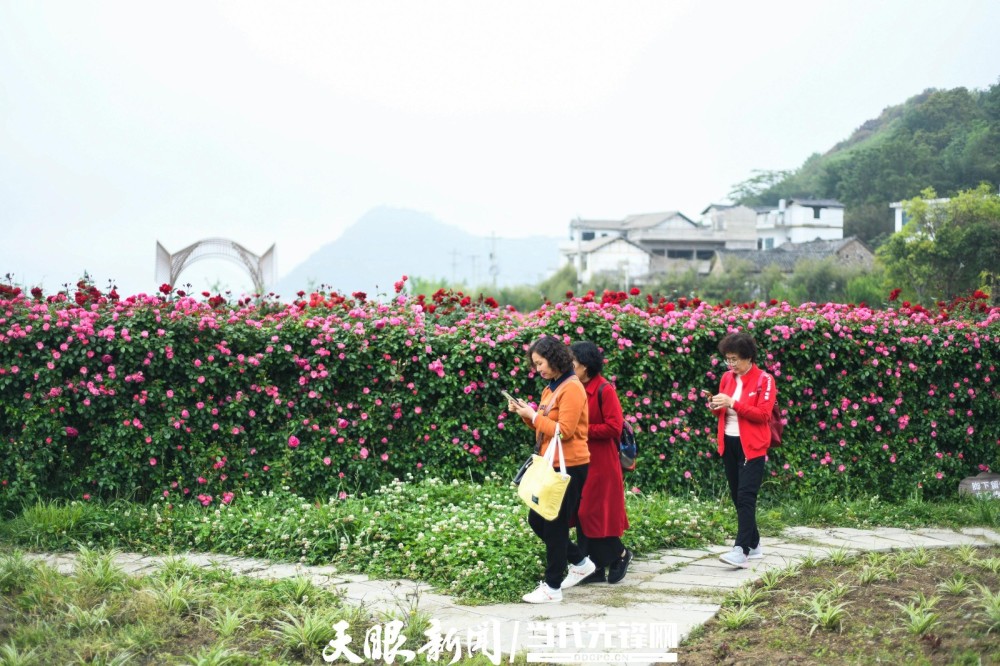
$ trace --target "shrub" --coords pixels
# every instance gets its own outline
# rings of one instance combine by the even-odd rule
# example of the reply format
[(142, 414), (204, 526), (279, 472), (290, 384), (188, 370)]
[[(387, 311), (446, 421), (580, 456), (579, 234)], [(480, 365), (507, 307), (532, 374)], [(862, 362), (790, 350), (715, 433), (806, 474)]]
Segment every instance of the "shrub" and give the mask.
[(628, 419), (640, 434), (640, 464), (625, 482), (640, 489), (709, 493), (722, 491), (722, 476), (717, 468), (714, 419), (698, 399), (698, 388), (715, 388), (724, 369), (715, 351), (718, 340), (730, 330), (750, 330), (776, 379), (787, 425), (785, 446), (773, 452), (763, 493), (806, 498), (873, 492), (891, 500), (922, 492), (927, 498), (951, 493), (960, 477), (996, 466), (1000, 410), (995, 384), (1000, 311), (964, 298), (960, 317), (910, 306), (881, 310), (838, 304), (790, 306), (786, 303), (721, 305), (611, 293), (574, 298), (525, 314), (499, 309), (491, 299), (440, 291), (430, 298), (399, 295), (387, 302), (370, 301), (363, 295), (316, 294), (288, 305), (247, 299), (231, 304), (218, 296), (202, 302), (164, 287), (162, 294), (121, 299), (84, 284), (75, 293), (26, 296), (8, 285), (0, 297), (0, 508), (38, 499), (108, 497), (195, 499), (207, 506), (230, 502), (242, 493), (285, 486), (307, 497), (345, 497), (421, 470), (442, 478), (477, 480), (515, 470), (533, 441), (527, 429), (507, 414), (500, 388), (537, 400), (543, 386), (524, 357), (527, 345), (544, 331), (570, 341), (588, 338), (603, 346)]

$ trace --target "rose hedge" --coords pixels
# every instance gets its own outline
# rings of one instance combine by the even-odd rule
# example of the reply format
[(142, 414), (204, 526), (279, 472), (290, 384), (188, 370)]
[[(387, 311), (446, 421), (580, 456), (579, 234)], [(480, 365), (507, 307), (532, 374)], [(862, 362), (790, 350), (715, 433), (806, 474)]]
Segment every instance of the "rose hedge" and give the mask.
[(711, 306), (700, 302), (655, 303), (622, 294), (568, 299), (526, 315), (503, 311), (490, 301), (440, 292), (430, 300), (399, 295), (388, 304), (324, 294), (294, 304), (203, 302), (165, 290), (170, 296), (107, 297), (94, 290), (45, 297), (6, 287), (0, 298), (0, 506), (10, 508), (36, 498), (147, 497), (195, 498), (205, 504), (231, 501), (242, 492), (284, 486), (306, 497), (353, 494), (421, 470), (443, 478), (481, 479), (491, 471), (508, 475), (527, 453), (533, 440), (527, 428), (507, 415), (500, 388), (536, 399), (542, 387), (524, 358), (526, 346), (544, 331), (571, 341), (591, 338), (604, 348), (628, 418), (637, 428), (641, 462), (625, 483), (643, 490), (718, 493), (724, 484), (715, 453), (714, 420), (697, 397), (698, 388), (716, 389), (722, 371), (715, 345), (725, 332), (744, 328), (752, 332), (776, 378), (786, 419), (785, 446), (771, 453), (764, 493), (797, 496), (876, 494), (892, 500), (920, 491), (926, 496), (953, 494), (960, 478), (998, 465), (1000, 409), (996, 388), (1000, 310), (931, 313), (918, 307), (880, 310), (836, 304)]

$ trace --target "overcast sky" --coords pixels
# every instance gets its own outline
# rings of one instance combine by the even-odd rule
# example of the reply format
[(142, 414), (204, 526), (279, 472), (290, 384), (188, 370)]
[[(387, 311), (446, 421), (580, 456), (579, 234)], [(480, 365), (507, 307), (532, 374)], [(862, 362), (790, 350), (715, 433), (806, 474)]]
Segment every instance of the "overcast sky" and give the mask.
[[(100, 285), (113, 278), (123, 293), (152, 292), (156, 240), (173, 252), (204, 237), (230, 237), (258, 254), (277, 243), (278, 274), (282, 276), (376, 205), (422, 210), (449, 224), (484, 234), (565, 236), (572, 217), (619, 219), (633, 213), (679, 210), (693, 218), (757, 169), (797, 168), (812, 152), (824, 152), (887, 107), (929, 88), (986, 88), (1000, 78), (1000, 3), (995, 0), (784, 2), (591, 2), (363, 1), (353, 2), (77, 2), (0, 0), (0, 276), (13, 271), (16, 282), (54, 289), (88, 270)], [(228, 263), (216, 260), (192, 268), (184, 281), (227, 279)]]

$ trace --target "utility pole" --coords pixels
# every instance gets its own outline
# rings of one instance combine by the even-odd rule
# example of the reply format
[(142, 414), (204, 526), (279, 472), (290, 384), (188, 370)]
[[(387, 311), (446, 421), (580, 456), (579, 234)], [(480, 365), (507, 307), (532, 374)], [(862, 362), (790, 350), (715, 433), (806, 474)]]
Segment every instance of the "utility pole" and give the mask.
[[(576, 271), (576, 294), (581, 295), (583, 284), (583, 265), (582, 242), (582, 230), (576, 227), (575, 232), (577, 242)], [(575, 220), (571, 222), (571, 237), (572, 237), (574, 229), (581, 221), (578, 215)]]
[(457, 249), (453, 248), (451, 252), (452, 261), (451, 262), (451, 285), (453, 288), (456, 284), (456, 278), (458, 259), (459, 253)]
[(490, 265), (489, 266), (489, 270), (493, 291), (496, 292), (497, 288), (497, 280), (499, 272), (498, 259), (496, 249), (497, 241), (495, 232), (491, 232), (491, 246), (489, 256)]

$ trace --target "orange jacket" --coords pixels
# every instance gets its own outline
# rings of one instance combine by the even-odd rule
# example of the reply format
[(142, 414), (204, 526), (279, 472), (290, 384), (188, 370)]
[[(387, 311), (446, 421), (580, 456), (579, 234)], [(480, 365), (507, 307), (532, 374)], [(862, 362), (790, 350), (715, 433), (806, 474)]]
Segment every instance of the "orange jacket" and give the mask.
[[(544, 408), (550, 403), (553, 391), (547, 387), (543, 390), (537, 410), (537, 416), (533, 424), (528, 420), (523, 420), (543, 437), (540, 455), (545, 455), (558, 422), (567, 467), (588, 464), (590, 460), (588, 440), (589, 417), (587, 396), (585, 388), (576, 376), (571, 376), (555, 389), (555, 402), (547, 414), (543, 414)], [(557, 453), (554, 457), (554, 467), (559, 468), (559, 458)]]

